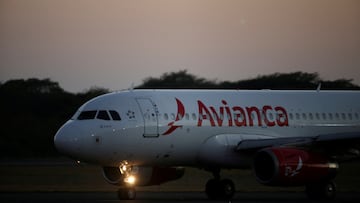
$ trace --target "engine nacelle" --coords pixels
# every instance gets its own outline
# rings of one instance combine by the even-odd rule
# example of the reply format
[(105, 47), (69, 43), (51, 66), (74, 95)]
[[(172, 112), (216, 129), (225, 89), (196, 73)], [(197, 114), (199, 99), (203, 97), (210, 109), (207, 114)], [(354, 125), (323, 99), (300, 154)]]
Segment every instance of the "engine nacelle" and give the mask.
[(103, 171), (103, 176), (108, 183), (115, 185), (124, 185), (125, 183), (124, 181), (125, 175), (121, 173), (121, 171), (119, 167), (103, 167), (102, 173)]
[(138, 167), (134, 166), (136, 167), (131, 167), (131, 170), (126, 173), (122, 173), (119, 167), (103, 167), (103, 175), (106, 181), (111, 184), (118, 185), (125, 185), (127, 176), (132, 176), (136, 179), (133, 185), (139, 186), (143, 186), (158, 185), (163, 183), (181, 178), (184, 175), (185, 169), (180, 167)]
[(338, 168), (338, 164), (330, 162), (329, 159), (315, 152), (310, 152), (294, 148), (284, 148), (280, 147), (278, 148), (268, 148), (260, 151), (255, 155), (253, 168), (257, 181), (265, 185), (284, 186), (298, 186), (332, 179), (336, 175)]

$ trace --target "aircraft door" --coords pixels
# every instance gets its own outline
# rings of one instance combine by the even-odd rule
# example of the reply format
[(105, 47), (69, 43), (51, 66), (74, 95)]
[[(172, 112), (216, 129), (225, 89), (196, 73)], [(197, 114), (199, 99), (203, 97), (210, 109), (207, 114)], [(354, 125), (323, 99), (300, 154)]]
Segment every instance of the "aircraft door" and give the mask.
[(158, 137), (159, 135), (158, 122), (158, 112), (156, 104), (150, 99), (148, 98), (137, 98), (136, 100), (140, 108), (144, 122), (144, 132), (143, 136), (146, 137)]

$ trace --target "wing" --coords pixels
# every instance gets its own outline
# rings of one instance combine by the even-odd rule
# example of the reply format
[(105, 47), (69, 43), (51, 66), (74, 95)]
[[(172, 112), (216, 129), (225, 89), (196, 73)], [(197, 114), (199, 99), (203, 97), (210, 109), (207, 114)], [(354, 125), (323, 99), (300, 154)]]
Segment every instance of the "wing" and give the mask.
[(303, 148), (307, 148), (309, 150), (317, 151), (326, 154), (331, 157), (339, 161), (345, 161), (356, 158), (360, 158), (360, 132), (348, 132), (344, 133), (323, 134), (313, 137), (295, 137), (279, 138), (257, 139), (244, 139), (238, 142), (236, 149), (236, 151), (241, 152), (254, 152), (264, 148), (270, 147), (291, 146)]

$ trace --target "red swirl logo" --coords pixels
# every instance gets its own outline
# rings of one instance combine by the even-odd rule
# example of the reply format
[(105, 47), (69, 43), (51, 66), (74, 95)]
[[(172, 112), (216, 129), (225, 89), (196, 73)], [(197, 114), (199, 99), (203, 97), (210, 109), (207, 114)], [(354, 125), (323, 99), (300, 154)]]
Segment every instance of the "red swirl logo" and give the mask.
[(183, 104), (178, 98), (174, 98), (176, 99), (177, 107), (177, 112), (175, 120), (169, 123), (168, 124), (169, 128), (161, 135), (168, 135), (170, 134), (178, 128), (184, 126), (182, 125), (176, 125), (176, 122), (180, 120), (184, 117), (185, 113), (185, 109)]

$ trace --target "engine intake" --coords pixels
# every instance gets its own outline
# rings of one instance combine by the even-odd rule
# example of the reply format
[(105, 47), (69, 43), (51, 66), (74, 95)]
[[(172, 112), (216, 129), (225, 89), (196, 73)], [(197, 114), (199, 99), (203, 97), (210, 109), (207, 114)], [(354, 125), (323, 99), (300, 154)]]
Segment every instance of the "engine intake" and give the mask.
[(329, 159), (320, 154), (314, 152), (310, 152), (294, 148), (282, 148), (268, 148), (260, 151), (255, 155), (253, 168), (257, 181), (266, 185), (287, 186), (306, 185), (304, 184), (319, 182), (332, 179), (336, 176), (338, 168), (338, 164), (329, 161)]

